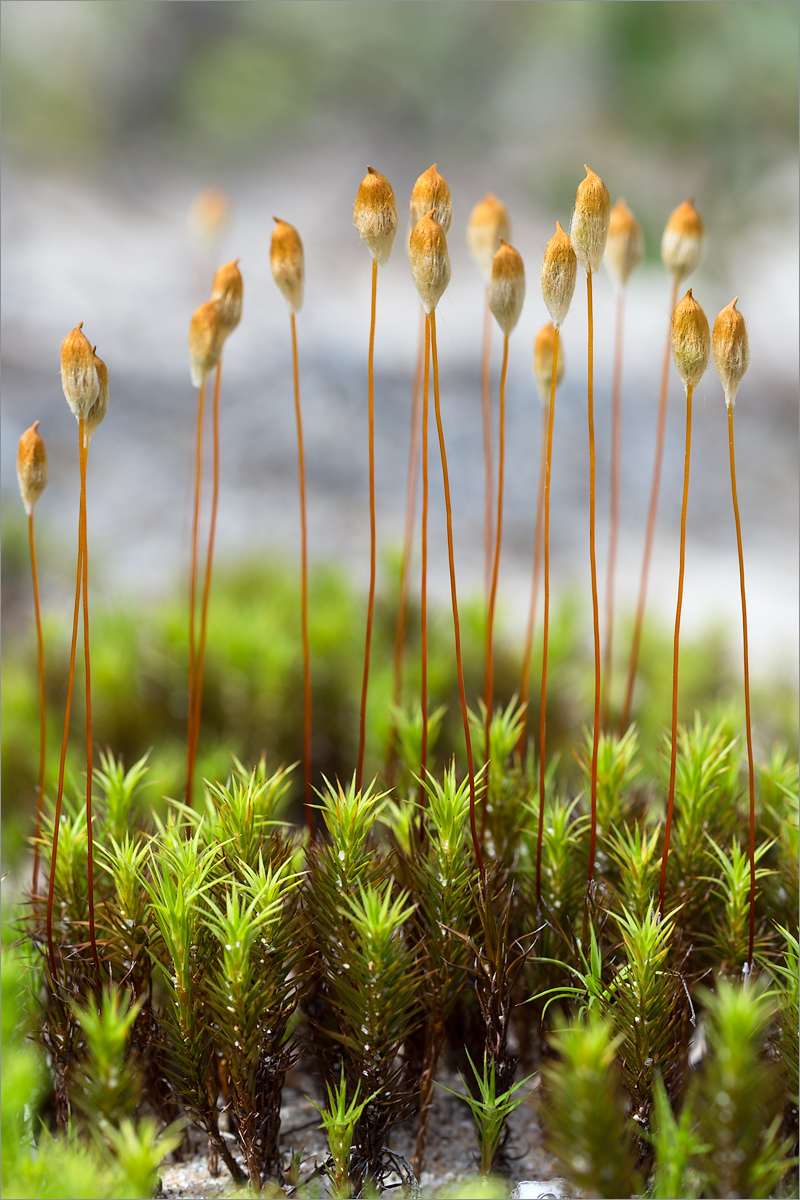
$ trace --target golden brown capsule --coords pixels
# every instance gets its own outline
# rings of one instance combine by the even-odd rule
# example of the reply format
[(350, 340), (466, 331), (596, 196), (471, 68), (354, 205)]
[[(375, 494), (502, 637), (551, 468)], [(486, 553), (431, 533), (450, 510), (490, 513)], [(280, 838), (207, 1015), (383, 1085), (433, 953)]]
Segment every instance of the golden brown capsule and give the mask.
[(30, 516), (36, 502), (46, 486), (48, 478), (48, 466), (44, 442), (38, 432), (39, 423), (37, 419), (20, 437), (17, 456), (17, 474), (20, 492), (26, 514)]
[(467, 227), (466, 238), (468, 249), (487, 284), (491, 277), (494, 256), (500, 245), (501, 240), (509, 241), (511, 236), (510, 219), (505, 205), (492, 193), (488, 193), (472, 210)]
[(587, 273), (596, 274), (602, 261), (609, 229), (610, 213), (610, 196), (606, 186), (597, 174), (585, 165), (586, 177), (578, 186), (571, 224), (570, 235), (577, 259)]
[(191, 319), (189, 335), (190, 371), (193, 387), (201, 387), (206, 375), (218, 364), (224, 339), (221, 325), (219, 307), (217, 300), (211, 300), (197, 307)]
[(452, 197), (448, 184), (438, 171), (435, 162), (429, 169), (419, 176), (412, 190), (410, 201), (410, 216), (412, 229), (432, 209), (436, 219), (447, 236), (452, 222)]
[(270, 256), (272, 273), (276, 283), (287, 302), (292, 314), (299, 312), (302, 307), (304, 295), (304, 253), (302, 241), (296, 228), (290, 224), (276, 217), (272, 236)]
[(243, 296), (243, 281), (238, 266), (238, 258), (218, 268), (213, 278), (210, 299), (218, 301), (222, 333), (225, 338), (237, 327), (241, 319)]
[(631, 274), (642, 261), (644, 249), (642, 231), (638, 221), (623, 199), (619, 199), (611, 209), (608, 234), (604, 259), (605, 265), (619, 287), (624, 288)]
[(702, 221), (695, 209), (693, 199), (688, 199), (674, 210), (667, 221), (662, 238), (661, 253), (664, 264), (677, 281), (686, 278), (696, 270), (702, 258), (705, 246), (705, 229)]
[(576, 283), (577, 273), (577, 259), (571, 240), (557, 221), (556, 232), (547, 244), (541, 271), (541, 285), (543, 298), (555, 326), (560, 327), (569, 309)]
[[(539, 329), (534, 342), (533, 359), (533, 368), (540, 394), (543, 403), (549, 404), (552, 388), (552, 375), (555, 325), (550, 321)], [(556, 386), (562, 381), (564, 374), (563, 340), (559, 337), (559, 347), (556, 374)]]
[(436, 307), (450, 280), (451, 272), (449, 256), (445, 235), (432, 210), (417, 223), (412, 232), (409, 247), (409, 255), (412, 274), (424, 309), (430, 314)]
[(723, 386), (727, 407), (731, 408), (735, 402), (736, 393), (749, 364), (750, 355), (748, 337), (744, 317), (736, 308), (737, 296), (730, 304), (721, 310), (715, 321), (712, 334), (712, 348), (715, 365)]
[(684, 297), (675, 307), (672, 322), (672, 349), (674, 361), (686, 389), (695, 388), (706, 369), (711, 351), (711, 337), (707, 319), (701, 307), (692, 296), (692, 289), (689, 289)]
[(100, 386), (91, 345), (82, 330), (83, 322), (80, 322), (62, 342), (61, 351), (61, 377), (64, 394), (70, 408), (77, 420), (84, 419), (97, 398)]
[(525, 276), (523, 260), (517, 250), (502, 239), (500, 247), (494, 256), (492, 272), (487, 292), (487, 298), (489, 307), (505, 336), (509, 335), (519, 320), (525, 297)]
[(394, 193), (390, 183), (385, 177), (368, 166), (366, 175), (359, 186), (353, 212), (353, 220), (374, 259), (382, 266), (388, 261), (397, 230), (398, 216)]

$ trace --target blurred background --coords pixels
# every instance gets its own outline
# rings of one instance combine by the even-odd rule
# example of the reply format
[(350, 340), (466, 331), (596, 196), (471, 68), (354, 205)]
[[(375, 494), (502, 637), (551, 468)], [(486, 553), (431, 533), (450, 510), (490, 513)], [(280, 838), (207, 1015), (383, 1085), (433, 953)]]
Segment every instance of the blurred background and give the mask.
[[(484, 287), (463, 240), (471, 207), (491, 189), (506, 203), (529, 282), (525, 309), (510, 343), (506, 512), (499, 597), (502, 625), (510, 640), (521, 640), (529, 594), (542, 412), (531, 369), (533, 335), (548, 318), (538, 289), (542, 253), (558, 219), (567, 226), (585, 162), (634, 210), (645, 231), (646, 260), (628, 285), (623, 390), (623, 457), (617, 603), (623, 615), (635, 606), (655, 442), (656, 411), (670, 287), (658, 253), (664, 222), (677, 204), (692, 196), (707, 228), (706, 258), (689, 283), (710, 320), (736, 295), (748, 323), (752, 359), (736, 405), (737, 454), (754, 676), (798, 690), (798, 6), (792, 2), (678, 3), (332, 2), (137, 2), (5, 0), (2, 9), (2, 344), (3, 638), (5, 655), (32, 651), (29, 566), (14, 466), (20, 432), (38, 418), (50, 459), (50, 484), (36, 510), (43, 602), (58, 637), (70, 613), (78, 507), (77, 436), (58, 381), (60, 341), (80, 321), (110, 369), (111, 408), (88, 456), (91, 588), (98, 612), (133, 604), (139, 616), (186, 589), (197, 395), (189, 384), (187, 333), (192, 309), (206, 298), (215, 266), (238, 256), (245, 285), (244, 317), (225, 349), (218, 556), (221, 567), (249, 555), (294, 569), (300, 558), (288, 311), (269, 274), (272, 216), (296, 224), (306, 247), (306, 300), (298, 324), (307, 460), (309, 542), (313, 564), (337, 563), (358, 595), (367, 592), (369, 562), (366, 365), (371, 261), (352, 223), (352, 202), (368, 163), (393, 182), (402, 229), (379, 280), (375, 391), (378, 539), (390, 558), (402, 539), (411, 392), (420, 316), (402, 235), (410, 189), (434, 161), (453, 191), (452, 282), (438, 309), (443, 416), (454, 492), (457, 573), (464, 594), (479, 596), (483, 573), (483, 479), (479, 375)], [(684, 618), (689, 633), (721, 628), (734, 668), (742, 651), (724, 397), (712, 367), (696, 394)], [(553, 588), (589, 603), (585, 297), (580, 281), (562, 339), (567, 371), (556, 410), (552, 503)], [(684, 390), (673, 371), (660, 508), (649, 594), (652, 612), (669, 626), (674, 617), (684, 438)], [(605, 571), (615, 292), (603, 271), (595, 283), (598, 562), (602, 589)], [(431, 505), (432, 591), (445, 603), (448, 596), (440, 474), (433, 460)], [(207, 187), (225, 193), (217, 229), (199, 219), (196, 198)], [(495, 330), (493, 377), (496, 394), (501, 339)], [(397, 578), (383, 561), (380, 586)]]

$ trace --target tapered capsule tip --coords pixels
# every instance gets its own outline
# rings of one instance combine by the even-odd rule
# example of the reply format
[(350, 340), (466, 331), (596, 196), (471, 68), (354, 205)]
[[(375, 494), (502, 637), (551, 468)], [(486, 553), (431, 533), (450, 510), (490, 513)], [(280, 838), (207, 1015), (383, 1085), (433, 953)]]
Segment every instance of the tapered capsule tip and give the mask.
[(449, 232), (453, 213), (451, 192), (445, 179), (438, 171), (436, 162), (430, 168), (418, 177), (412, 190), (410, 201), (410, 220), (412, 229), (432, 208), (445, 234)]
[(518, 251), (505, 240), (501, 239), (499, 248), (494, 256), (492, 272), (487, 291), (487, 299), (489, 307), (505, 336), (509, 335), (518, 322), (525, 296), (525, 276), (523, 260)]
[(510, 241), (511, 229), (509, 216), (506, 206), (491, 192), (473, 207), (467, 227), (466, 236), (468, 249), (487, 285), (491, 277), (494, 256), (502, 240)]
[(388, 180), (372, 168), (367, 166), (367, 173), (359, 185), (353, 212), (353, 220), (374, 259), (382, 266), (388, 261), (397, 230), (398, 216), (394, 192)]
[(193, 386), (200, 389), (208, 372), (218, 364), (222, 349), (224, 338), (221, 324), (219, 306), (217, 300), (210, 300), (196, 308), (191, 318), (189, 335), (190, 373)]
[(541, 271), (541, 288), (544, 301), (555, 327), (560, 327), (568, 312), (576, 284), (577, 272), (577, 257), (570, 238), (565, 232), (559, 222), (556, 222), (556, 232), (547, 244)]
[(432, 208), (415, 226), (412, 232), (409, 245), (409, 259), (413, 278), (423, 307), (428, 314), (434, 311), (450, 280), (451, 272), (450, 262), (445, 233), (435, 216), (435, 212)]
[(666, 224), (662, 238), (661, 249), (662, 261), (678, 283), (696, 270), (702, 259), (705, 247), (705, 230), (703, 222), (694, 206), (694, 201), (690, 198), (673, 210)]
[(695, 388), (706, 369), (711, 351), (711, 335), (707, 319), (702, 309), (689, 289), (684, 297), (675, 307), (672, 320), (672, 347), (673, 359), (686, 389)]
[(20, 437), (17, 455), (17, 474), (20, 493), (26, 513), (30, 517), (36, 502), (46, 486), (48, 478), (48, 466), (44, 442), (38, 431), (39, 423), (37, 419)]
[(610, 214), (608, 236), (604, 258), (606, 267), (619, 288), (624, 288), (631, 274), (642, 261), (644, 247), (641, 227), (633, 213), (622, 198), (615, 203)]
[(610, 196), (606, 186), (597, 174), (585, 165), (586, 177), (578, 186), (570, 230), (570, 235), (577, 259), (586, 272), (593, 274), (598, 270), (604, 254), (610, 221)]
[(210, 298), (218, 302), (222, 335), (225, 339), (238, 325), (241, 319), (243, 296), (243, 281), (238, 266), (240, 260), (237, 258), (217, 269), (213, 278)]
[(83, 331), (82, 320), (61, 343), (61, 377), (64, 394), (71, 411), (78, 421), (85, 417), (97, 398), (100, 385), (95, 365), (92, 347)]
[(738, 295), (730, 304), (721, 310), (715, 321), (712, 334), (712, 349), (715, 365), (723, 387), (726, 403), (729, 409), (733, 407), (738, 389), (742, 379), (748, 368), (750, 359), (749, 342), (744, 318), (736, 307)]
[[(539, 329), (534, 342), (533, 359), (533, 369), (543, 404), (549, 404), (552, 388), (553, 361), (555, 334), (555, 325), (550, 321)], [(563, 380), (565, 366), (563, 352), (563, 342), (559, 337), (559, 347), (556, 371), (556, 386)]]
[(302, 307), (304, 295), (304, 251), (302, 241), (296, 228), (288, 222), (274, 217), (276, 223), (272, 235), (270, 254), (271, 268), (276, 284), (286, 300), (292, 314), (299, 312)]

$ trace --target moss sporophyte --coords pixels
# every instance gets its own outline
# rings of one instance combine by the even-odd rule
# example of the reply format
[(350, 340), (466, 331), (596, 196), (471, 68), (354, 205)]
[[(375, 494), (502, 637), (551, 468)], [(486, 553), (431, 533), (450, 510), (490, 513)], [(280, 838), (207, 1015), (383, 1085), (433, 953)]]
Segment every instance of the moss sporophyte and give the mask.
[[(687, 399), (675, 630), (640, 640), (661, 470), (670, 355), (662, 372), (644, 556), (623, 702), (612, 687), (614, 625), (634, 598), (615, 592), (621, 463), (622, 302), (642, 254), (638, 220), (587, 167), (568, 234), (557, 221), (540, 269), (543, 308), (526, 377), (543, 408), (524, 412), (539, 442), (529, 460), (531, 591), (526, 630), (502, 631), (501, 565), (510, 369), (527, 312), (522, 251), (511, 245), (508, 212), (490, 192), (472, 211), (466, 233), (490, 316), (472, 402), (483, 407), (484, 470), (472, 479), (444, 445), (450, 363), (438, 358), (436, 313), (452, 279), (447, 237), (457, 207), (435, 163), (410, 188), (408, 259), (423, 315), (412, 392), (404, 538), (400, 580), (382, 585), (377, 574), (376, 361), (377, 266), (389, 261), (399, 222), (392, 185), (371, 167), (359, 186), (352, 218), (373, 260), (367, 367), (370, 569), (365, 629), (361, 596), (321, 563), (310, 573), (296, 319), (305, 299), (305, 251), (297, 228), (276, 217), (269, 252), (273, 277), (289, 307), (299, 480), (301, 573), (261, 561), (218, 572), (210, 605), (220, 481), (220, 395), (223, 346), (243, 317), (239, 258), (223, 264), (189, 323), (190, 378), (198, 393), (187, 632), (185, 601), (129, 617), (120, 609), (96, 613), (93, 648), (99, 698), (91, 694), (86, 477), (89, 442), (108, 409), (108, 370), (78, 324), (61, 345), (62, 387), (79, 428), (78, 552), (70, 649), (42, 636), (33, 506), (47, 503), (47, 459), (37, 420), (20, 438), (17, 464), (33, 573), (37, 657), (20, 672), (19, 741), (38, 762), (37, 806), (26, 778), (34, 854), (30, 904), (17, 916), (17, 946), (3, 950), (4, 1190), (10, 1195), (56, 1194), (55, 1175), (79, 1195), (76, 1155), (107, 1195), (152, 1195), (160, 1162), (176, 1147), (202, 1149), (237, 1182), (271, 1194), (313, 1195), (322, 1174), (332, 1196), (366, 1195), (418, 1181), (449, 1101), (436, 1091), (461, 1076), (474, 1118), (481, 1174), (510, 1172), (535, 1110), (547, 1144), (572, 1185), (602, 1196), (787, 1194), (796, 1183), (798, 787), (798, 760), (777, 743), (760, 759), (758, 693), (751, 688), (743, 555), (733, 436), (734, 401), (750, 360), (747, 327), (734, 299), (710, 326), (691, 289), (679, 303), (677, 288), (700, 264), (706, 233), (692, 201), (678, 207), (665, 225), (661, 259), (674, 284), (669, 347)], [(742, 617), (744, 694), (714, 644), (681, 639), (693, 395), (713, 353), (725, 398)], [(565, 374), (561, 335), (581, 265), (587, 276), (590, 572), (594, 654), (586, 653), (582, 608), (554, 590), (551, 524), (556, 389)], [(605, 638), (601, 644), (595, 545), (594, 277), (604, 257), (617, 286)], [(452, 621), (427, 601), (430, 569), (428, 426), (432, 391), (441, 466)], [(478, 492), (486, 592), (472, 605), (457, 593), (453, 489)], [(320, 1157), (288, 1144), (281, 1104), (292, 1088), (318, 1111), (328, 1143)], [(69, 734), (81, 610), (86, 684), (86, 770), (71, 769)], [(206, 381), (214, 370), (212, 486), (202, 588), (200, 582)], [(491, 319), (504, 335), (495, 477), (489, 377)], [(65, 707), (58, 771), (48, 776), (45, 696)], [(422, 487), (419, 643), (412, 600), (418, 462)], [(126, 758), (105, 749), (95, 767), (93, 718), (104, 739), (128, 738)], [(224, 218), (203, 216), (208, 239)], [(540, 578), (543, 628), (535, 638)], [(409, 1122), (408, 1160), (397, 1151)]]

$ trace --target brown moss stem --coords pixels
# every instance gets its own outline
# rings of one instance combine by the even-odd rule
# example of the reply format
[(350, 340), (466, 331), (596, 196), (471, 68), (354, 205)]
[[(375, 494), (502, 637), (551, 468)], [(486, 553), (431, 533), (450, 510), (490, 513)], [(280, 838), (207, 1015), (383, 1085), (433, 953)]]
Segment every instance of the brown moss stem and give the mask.
[(35, 830), (32, 893), (36, 899), (37, 891), (41, 828), (43, 807), (46, 757), (46, 708), (43, 641), (37, 566), (34, 531), (34, 513), (32, 507), (28, 517), (29, 535), (29, 543), (32, 573), (36, 632), (40, 715), (40, 745), (36, 825)]
[(659, 913), (663, 915), (666, 874), (673, 814), (677, 756), (678, 681), (680, 624), (682, 607), (685, 565), (686, 519), (688, 501), (691, 434), (692, 401), (693, 389), (689, 386), (687, 392), (685, 457), (683, 494), (681, 516), (679, 574), (673, 649), (673, 678), (670, 770), (664, 843), (659, 890)]
[(91, 691), (90, 646), (88, 594), (88, 557), (86, 479), (88, 452), (88, 439), (84, 418), (79, 420), (79, 456), (81, 495), (79, 512), (81, 559), (85, 676), (86, 718), (86, 747), (87, 757), (86, 780), (87, 860), (87, 893), (89, 928), (91, 951), (95, 969), (100, 972), (96, 940), (94, 902), (93, 838), (92, 811), (93, 753)]
[(485, 310), (481, 366), (482, 411), (484, 459), (485, 498), (484, 507), (484, 556), (485, 590), (488, 603), (491, 582), (492, 554), (494, 538), (493, 519), (493, 463), (491, 393), (491, 348), (492, 316), (488, 301), (488, 291)]
[(733, 416), (733, 403), (728, 408), (728, 428), (732, 498), (737, 540), (742, 616), (744, 693), (749, 779), (749, 847), (750, 869), (748, 970), (752, 970), (754, 949), (756, 869), (755, 864), (755, 806), (754, 761), (752, 741), (749, 676), (749, 655), (744, 566), (742, 544), (741, 528), (736, 483)]
[[(402, 693), (403, 667), (412, 550), (419, 464), (422, 377), (425, 340), (425, 314), (422, 308), (417, 357), (413, 381), (405, 520), (393, 662), (393, 684), (392, 695), (394, 710), (402, 704)], [(398, 735), (396, 718), (392, 714), (387, 751), (387, 774), (390, 780), (393, 776), (397, 750)]]
[(486, 789), (481, 819), (481, 839), (485, 836), (486, 817), (489, 796), (490, 754), (490, 738), (493, 698), (493, 635), (502, 535), (505, 440), (505, 393), (507, 373), (509, 339), (506, 333), (504, 340), (499, 395), (499, 444), (496, 534), (487, 619), (485, 686), (485, 704), (486, 708), (485, 727)]
[(608, 729), (613, 656), (613, 642), (615, 575), (619, 525), (621, 457), (621, 394), (625, 293), (621, 288), (617, 303), (614, 361), (612, 383), (612, 436), (610, 478), (609, 534), (607, 562), (603, 680), (601, 707), (603, 728)]
[(440, 406), (435, 311), (429, 315), (435, 412), (441, 459), (445, 500), (449, 566), (454, 627), (457, 672), (467, 757), (470, 798), (470, 825), (474, 849), (481, 879), (483, 894), (488, 896), (486, 875), (476, 823), (476, 794), (474, 766), (469, 725), (469, 718), (465, 691), (454, 559), (451, 501), (444, 435)]
[(595, 679), (592, 755), (591, 764), (591, 824), (588, 878), (589, 886), (593, 882), (596, 844), (597, 771), (601, 689), (601, 669), (597, 575), (595, 544), (595, 453), (593, 399), (593, 326), (592, 273), (587, 271), (588, 355), (588, 384), (587, 389), (590, 462), (590, 560), (592, 595)]
[(73, 690), (78, 629), (80, 609), (83, 560), (80, 516), (79, 519), (78, 551), (73, 621), (68, 672), (64, 727), (61, 750), (54, 817), (46, 916), (46, 932), (51, 978), (55, 986), (57, 974), (52, 937), (52, 915), (58, 850), (60, 823), (64, 784), (67, 747)]
[(427, 672), (428, 663), (427, 614), (427, 539), (429, 492), (428, 457), (429, 393), (431, 330), (430, 318), (426, 313), (425, 322), (423, 398), (421, 439), (422, 451), (422, 518), (421, 541), (421, 708), (422, 722), (421, 739), (420, 803), (424, 803), (425, 792), (424, 785), (427, 767), (428, 715)]
[(552, 377), (546, 445), (544, 480), (543, 555), (543, 637), (539, 745), (539, 815), (537, 835), (536, 878), (536, 891), (537, 909), (541, 901), (541, 869), (545, 798), (546, 708), (549, 633), (550, 565), (550, 490), (555, 394), (556, 390), (559, 341), (559, 328), (556, 324), (554, 332)]
[(356, 789), (361, 790), (366, 730), (366, 713), (374, 603), (376, 568), (375, 476), (374, 461), (374, 346), (376, 315), (377, 259), (373, 258), (372, 269), (371, 312), (368, 358), (368, 434), (369, 468), (370, 536), (370, 576), (365, 644), (365, 654), (361, 701), (358, 762), (356, 776)]
[(200, 505), (201, 499), (203, 434), (205, 390), (205, 375), (199, 389), (196, 446), (196, 461), (190, 573), (189, 639), (188, 690), (187, 753), (186, 804), (191, 807), (192, 801), (195, 737), (194, 729), (195, 707), (196, 639), (195, 625)]
[(524, 766), (527, 731), (530, 687), (529, 685), (535, 621), (541, 577), (544, 486), (549, 418), (549, 407), (542, 404), (542, 429), (539, 477), (535, 523), (535, 531), (531, 597), (526, 629), (525, 646), (523, 654), (520, 699), (522, 715), (521, 728), (517, 749), (520, 766)]
[(207, 622), (215, 543), (215, 538), (219, 493), (219, 416), (222, 360), (216, 369), (212, 420), (213, 454), (212, 477), (212, 498), (210, 516), (209, 532), (201, 610), (200, 633), (198, 642), (195, 678), (192, 759), (192, 774), (194, 769), (198, 750), (201, 722), (204, 666), (207, 632)]
[[(628, 725), (639, 654), (648, 583), (650, 563), (659, 498), (667, 404), (671, 342), (671, 323), (667, 336), (663, 359), (657, 423), (656, 447), (646, 532), (642, 569), (629, 665), (619, 727), (621, 737)], [(680, 280), (676, 278), (673, 284), (670, 306), (670, 317), (676, 306)]]
[(301, 617), (304, 687), (304, 809), (310, 840), (314, 837), (313, 807), (311, 801), (311, 733), (312, 705), (308, 616), (308, 567), (306, 499), (304, 446), (299, 379), (299, 369), (295, 315), (293, 311), (290, 316), (295, 407), (298, 447), (298, 473), (301, 528)]

